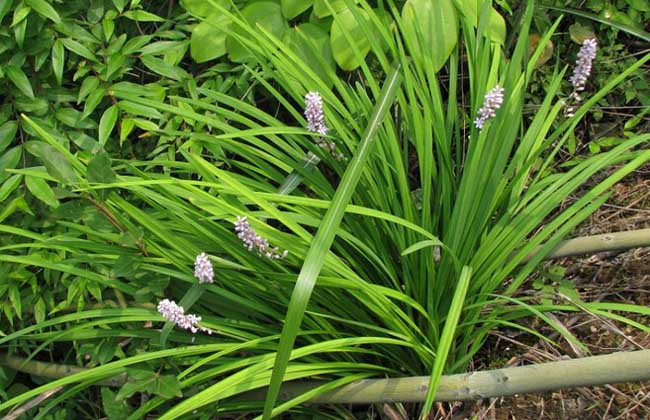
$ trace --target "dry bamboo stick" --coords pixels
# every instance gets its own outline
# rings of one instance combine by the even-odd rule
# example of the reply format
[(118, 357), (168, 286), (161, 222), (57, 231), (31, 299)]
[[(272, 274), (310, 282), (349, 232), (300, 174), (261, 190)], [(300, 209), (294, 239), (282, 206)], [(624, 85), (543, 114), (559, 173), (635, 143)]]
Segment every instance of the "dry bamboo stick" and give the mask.
[[(650, 349), (640, 351), (624, 352), (524, 366), (443, 376), (436, 394), (436, 401), (461, 401), (558, 390), (568, 388), (650, 380)], [(423, 402), (426, 398), (427, 391), (430, 380), (428, 376), (415, 377), (361, 380), (315, 397), (309, 403), (366, 404), (380, 402)], [(292, 398), (326, 382), (300, 381), (283, 385), (280, 396), (284, 400)], [(241, 396), (242, 400), (259, 400), (265, 398), (265, 390), (261, 389)]]
[[(473, 400), (519, 394), (551, 391), (568, 388), (650, 380), (650, 349), (631, 352), (624, 352), (524, 366), (443, 376), (436, 394), (436, 401), (450, 401)], [(414, 377), (379, 379), (370, 379), (358, 381), (315, 397), (309, 403), (366, 404), (380, 402), (421, 402), (425, 400), (430, 378), (426, 376)], [(14, 356), (0, 355), (0, 364), (21, 371), (44, 377), (56, 378), (87, 370), (84, 368), (22, 359)], [(326, 381), (298, 381), (283, 384), (279, 398), (284, 401), (298, 396), (309, 390), (326, 383)], [(265, 399), (266, 389), (260, 389), (239, 396), (237, 400), (258, 401)], [(121, 386), (126, 378), (125, 374), (96, 384), (107, 386)]]
[[(0, 366), (5, 366), (14, 370), (45, 378), (57, 379), (86, 371), (89, 369), (72, 365), (60, 364), (31, 360), (7, 354), (0, 354)], [(96, 385), (119, 387), (125, 383), (127, 378), (127, 374), (124, 374), (109, 378), (96, 383)]]
[(552, 252), (547, 255), (545, 259), (554, 259), (578, 255), (593, 254), (601, 252), (623, 250), (639, 247), (650, 246), (650, 229), (642, 229), (640, 230), (617, 232), (591, 236), (581, 237), (571, 239), (561, 242)]

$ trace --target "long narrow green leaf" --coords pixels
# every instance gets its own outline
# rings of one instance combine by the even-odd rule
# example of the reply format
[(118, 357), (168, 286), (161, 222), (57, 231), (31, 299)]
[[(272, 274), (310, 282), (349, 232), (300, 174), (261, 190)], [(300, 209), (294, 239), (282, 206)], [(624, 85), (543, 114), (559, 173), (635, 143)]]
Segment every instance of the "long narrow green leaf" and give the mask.
[(540, 6), (542, 7), (586, 18), (597, 22), (602, 23), (623, 31), (629, 34), (637, 37), (647, 42), (650, 42), (650, 33), (640, 29), (609, 19), (602, 17), (598, 15), (580, 10), (561, 7), (549, 6)]
[(472, 272), (471, 267), (465, 266), (462, 269), (445, 324), (442, 333), (433, 367), (425, 403), (422, 410), (420, 418), (426, 419), (435, 399), (437, 388), (444, 370), (449, 352), (455, 338), (456, 329), (463, 307)]
[(327, 212), (311, 244), (294, 289), (283, 328), (278, 350), (264, 409), (264, 418), (269, 420), (278, 395), (301, 322), (318, 275), (322, 267), (344, 213), (362, 173), (377, 132), (397, 94), (398, 89), (401, 83), (401, 74), (396, 68), (387, 78), (380, 94), (373, 114), (369, 121), (366, 131), (355, 155), (344, 175)]

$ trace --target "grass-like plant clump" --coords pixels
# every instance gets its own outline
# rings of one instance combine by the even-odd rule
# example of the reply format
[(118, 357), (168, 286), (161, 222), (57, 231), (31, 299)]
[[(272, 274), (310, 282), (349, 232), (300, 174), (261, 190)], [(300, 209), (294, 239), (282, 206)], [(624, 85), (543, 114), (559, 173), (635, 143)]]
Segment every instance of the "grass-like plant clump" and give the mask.
[[(602, 302), (541, 303), (533, 296), (516, 294), (541, 261), (575, 228), (606, 201), (611, 186), (650, 159), (649, 134), (632, 136), (611, 149), (590, 155), (567, 169), (555, 165), (557, 155), (591, 107), (650, 59), (648, 54), (600, 87), (587, 82), (596, 50), (595, 40), (584, 41), (576, 67), (556, 67), (532, 118), (522, 116), (534, 68), (559, 22), (529, 51), (533, 2), (524, 9), (514, 47), (509, 51), (496, 39), (492, 6), (418, 9), (416, 1), (400, 10), (393, 2), (344, 1), (346, 18), (355, 21), (355, 32), (341, 31), (360, 67), (344, 80), (306, 36), (301, 44), (315, 53), (306, 55), (222, 3), (207, 2), (232, 23), (226, 30), (252, 58), (247, 69), (270, 106), (257, 106), (212, 88), (192, 86), (190, 95), (152, 93), (146, 85), (113, 86), (110, 99), (148, 116), (139, 126), (173, 141), (177, 149), (147, 159), (114, 157), (102, 150), (89, 157), (66, 148), (43, 121), (23, 114), (22, 122), (37, 138), (24, 146), (37, 152), (48, 172), (24, 168), (11, 171), (55, 183), (61, 201), (56, 222), (66, 229), (46, 234), (1, 224), (0, 231), (23, 239), (0, 250), (0, 261), (62, 273), (101, 290), (97, 307), (66, 313), (59, 311), (44, 321), (0, 336), (0, 346), (33, 358), (47, 349), (84, 349), (84, 343), (96, 343), (90, 368), (65, 376), (2, 401), (0, 410), (8, 410), (57, 387), (71, 385), (44, 403), (41, 414), (101, 381), (116, 380), (120, 391), (102, 388), (102, 397), (116, 418), (207, 418), (223, 413), (254, 413), (265, 418), (287, 412), (342, 418), (346, 408), (303, 406), (310, 398), (362, 378), (431, 375), (423, 416), (431, 409), (442, 374), (464, 372), (492, 330), (506, 326), (549, 340), (518, 321), (534, 315), (578, 347), (582, 344), (545, 313), (552, 311), (586, 311), (647, 330), (624, 313), (650, 313), (646, 307)], [(330, 381), (288, 401), (281, 400), (282, 383), (308, 377)], [(97, 228), (84, 223), (77, 212), (89, 203), (108, 221)], [(265, 402), (245, 397), (247, 392), (268, 386)], [(151, 396), (137, 405), (127, 403), (137, 391)], [(575, 91), (568, 95), (559, 89), (569, 78)], [(371, 58), (361, 45), (354, 37), (366, 38)], [(445, 33), (430, 31), (443, 24)]]

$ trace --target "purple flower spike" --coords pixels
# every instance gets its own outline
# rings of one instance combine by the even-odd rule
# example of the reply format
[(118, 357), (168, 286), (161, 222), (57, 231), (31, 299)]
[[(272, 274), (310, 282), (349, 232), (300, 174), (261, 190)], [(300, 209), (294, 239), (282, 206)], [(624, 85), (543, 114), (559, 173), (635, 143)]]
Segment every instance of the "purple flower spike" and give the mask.
[(214, 274), (213, 267), (207, 255), (203, 252), (196, 256), (194, 266), (195, 268), (194, 275), (199, 281), (199, 283), (214, 283)]
[(573, 75), (570, 79), (575, 91), (580, 91), (584, 90), (586, 82), (592, 71), (592, 63), (596, 56), (597, 48), (597, 39), (585, 39), (577, 57), (576, 65)]
[(483, 106), (478, 110), (476, 119), (474, 122), (476, 128), (482, 129), (486, 121), (496, 116), (496, 111), (502, 106), (504, 95), (504, 89), (498, 85), (497, 85), (485, 95)]
[(184, 314), (184, 308), (178, 305), (173, 301), (165, 299), (160, 301), (157, 307), (158, 312), (168, 321), (171, 321), (179, 327), (190, 331), (194, 333), (201, 331), (212, 335), (212, 330), (198, 325), (202, 317), (191, 314)]
[(318, 133), (322, 135), (326, 135), (328, 130), (325, 120), (323, 110), (323, 102), (320, 93), (316, 92), (308, 92), (305, 97), (305, 109), (304, 114), (307, 120), (307, 130)]
[(234, 223), (235, 227), (235, 231), (246, 247), (250, 251), (256, 250), (258, 254), (271, 259), (280, 259), (285, 258), (288, 254), (287, 250), (280, 252), (279, 247), (270, 247), (268, 240), (258, 235), (254, 229), (250, 225), (246, 217), (237, 216), (237, 218)]
[(573, 92), (570, 94), (568, 104), (565, 110), (565, 114), (568, 118), (573, 116), (578, 105), (583, 100), (579, 92), (585, 90), (586, 82), (591, 73), (593, 61), (595, 59), (597, 51), (597, 39), (585, 39), (577, 56), (576, 66), (572, 75), (570, 81), (573, 86)]
[[(305, 109), (304, 114), (307, 120), (307, 129), (312, 132), (325, 136), (329, 130), (325, 122), (322, 97), (319, 92), (308, 92), (305, 97)], [(333, 157), (338, 160), (344, 160), (344, 155), (337, 150), (336, 144), (332, 141), (328, 141), (324, 138), (318, 137), (315, 142), (322, 148), (328, 150)]]

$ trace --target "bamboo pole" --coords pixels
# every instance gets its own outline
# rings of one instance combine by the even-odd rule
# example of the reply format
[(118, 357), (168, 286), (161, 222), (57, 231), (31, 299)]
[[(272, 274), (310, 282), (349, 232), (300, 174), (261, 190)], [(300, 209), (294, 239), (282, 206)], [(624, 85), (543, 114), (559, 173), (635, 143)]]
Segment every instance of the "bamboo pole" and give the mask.
[[(625, 352), (518, 367), (443, 376), (436, 394), (436, 401), (461, 401), (558, 390), (568, 388), (650, 380), (650, 349), (641, 351)], [(366, 404), (381, 402), (423, 402), (426, 398), (430, 378), (427, 376), (415, 377), (361, 380), (315, 397), (309, 403)], [(300, 381), (284, 384), (279, 395), (281, 399), (286, 400), (296, 397), (313, 388), (322, 385), (327, 382)], [(265, 388), (240, 396), (238, 400), (263, 400), (265, 396)]]
[[(7, 354), (0, 354), (0, 366), (5, 366), (14, 370), (45, 378), (56, 379), (87, 371), (89, 369), (72, 365), (60, 364), (31, 360)], [(119, 387), (125, 383), (127, 378), (127, 374), (124, 374), (109, 378), (96, 383), (96, 385)]]
[[(545, 259), (554, 259), (578, 255), (593, 254), (601, 252), (623, 250), (639, 247), (650, 246), (650, 229), (642, 229), (640, 230), (626, 231), (574, 238), (561, 242), (552, 252), (547, 255)], [(530, 256), (532, 256), (537, 251), (533, 251)]]
[[(624, 352), (524, 366), (443, 376), (436, 394), (436, 401), (461, 401), (558, 390), (568, 388), (650, 380), (650, 349), (631, 352)], [(428, 376), (378, 379), (369, 379), (355, 382), (320, 395), (308, 402), (318, 404), (327, 403), (338, 404), (366, 404), (380, 402), (421, 402), (425, 400), (430, 379)], [(28, 360), (6, 355), (0, 355), (0, 364), (30, 374), (51, 378), (58, 378), (86, 370), (85, 368)], [(297, 381), (286, 383), (282, 386), (279, 396), (280, 400), (289, 400), (328, 382), (325, 381)], [(260, 389), (237, 396), (239, 401), (260, 401), (265, 399), (266, 389)], [(126, 381), (126, 374), (100, 382), (95, 385), (119, 387)]]

